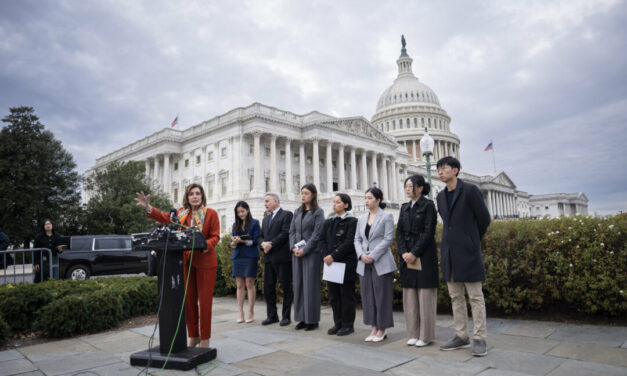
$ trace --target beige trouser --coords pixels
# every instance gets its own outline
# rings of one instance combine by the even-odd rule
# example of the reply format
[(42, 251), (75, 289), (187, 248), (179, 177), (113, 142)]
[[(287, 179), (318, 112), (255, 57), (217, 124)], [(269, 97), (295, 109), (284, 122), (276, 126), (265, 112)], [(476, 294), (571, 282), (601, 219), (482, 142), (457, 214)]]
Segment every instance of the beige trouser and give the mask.
[(437, 288), (423, 288), (419, 289), (409, 288), (403, 288), (403, 308), (405, 316), (407, 334), (408, 338), (417, 338), (425, 342), (432, 342), (435, 338), (435, 329), (437, 316)]
[(474, 327), (472, 339), (481, 339), (485, 340), (487, 335), (486, 330), (486, 312), (484, 298), (482, 290), (482, 283), (480, 282), (447, 282), (448, 290), (451, 298), (454, 322), (457, 337), (463, 338), (468, 338), (468, 329), (467, 331), (468, 322), (467, 307), (464, 292), (464, 286), (469, 296), (471, 307)]

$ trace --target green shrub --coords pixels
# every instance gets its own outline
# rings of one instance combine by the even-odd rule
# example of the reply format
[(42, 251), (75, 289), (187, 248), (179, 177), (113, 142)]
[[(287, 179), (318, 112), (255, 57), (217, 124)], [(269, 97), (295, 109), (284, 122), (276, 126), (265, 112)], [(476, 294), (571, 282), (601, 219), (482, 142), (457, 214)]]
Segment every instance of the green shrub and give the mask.
[(0, 345), (1, 345), (5, 344), (7, 340), (11, 337), (11, 331), (9, 326), (5, 320), (2, 314), (0, 312)]

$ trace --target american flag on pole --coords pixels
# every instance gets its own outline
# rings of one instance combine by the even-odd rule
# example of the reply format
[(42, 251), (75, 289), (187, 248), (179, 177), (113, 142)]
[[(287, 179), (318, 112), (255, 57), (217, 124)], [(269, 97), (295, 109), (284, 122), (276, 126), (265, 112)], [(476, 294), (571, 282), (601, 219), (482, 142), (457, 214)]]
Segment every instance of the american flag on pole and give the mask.
[(178, 115), (177, 115), (174, 120), (173, 120), (171, 124), (171, 128), (175, 127), (178, 123)]
[(493, 144), (491, 141), (484, 150), (485, 151), (493, 150)]

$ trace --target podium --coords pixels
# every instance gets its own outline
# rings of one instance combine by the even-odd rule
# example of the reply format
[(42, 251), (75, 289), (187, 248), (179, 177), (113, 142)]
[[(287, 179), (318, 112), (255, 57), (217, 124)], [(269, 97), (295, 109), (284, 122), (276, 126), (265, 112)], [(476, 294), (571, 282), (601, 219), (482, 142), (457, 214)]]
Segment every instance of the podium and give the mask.
[[(157, 259), (158, 283), (160, 305), (159, 318), (159, 346), (152, 347), (132, 354), (129, 361), (132, 366), (139, 366), (161, 368), (165, 365), (165, 369), (190, 370), (201, 364), (208, 362), (216, 358), (217, 350), (213, 348), (187, 347), (186, 334), (185, 308), (183, 303), (185, 291), (185, 280), (183, 272), (183, 251), (188, 250), (201, 251), (206, 249), (206, 240), (202, 233), (196, 230), (175, 231), (168, 228), (154, 230), (149, 233), (132, 234), (132, 249), (139, 251), (155, 251)], [(155, 257), (149, 253), (148, 257)]]

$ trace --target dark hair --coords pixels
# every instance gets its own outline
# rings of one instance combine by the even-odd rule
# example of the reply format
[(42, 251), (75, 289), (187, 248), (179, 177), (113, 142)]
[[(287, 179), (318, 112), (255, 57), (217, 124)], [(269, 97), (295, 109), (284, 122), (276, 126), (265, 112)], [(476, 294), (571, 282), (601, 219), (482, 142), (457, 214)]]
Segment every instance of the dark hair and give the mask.
[[(244, 201), (238, 201), (235, 206), (234, 210), (235, 216), (235, 221), (233, 225), (233, 230), (236, 234), (239, 231), (248, 231), (251, 225), (252, 221), (252, 217), (249, 205)], [(248, 211), (245, 221), (244, 224), (242, 220), (238, 215), (236, 210), (241, 207)]]
[(436, 168), (444, 167), (442, 166), (446, 165), (450, 166), (453, 170), (453, 168), (457, 168), (458, 170), (457, 175), (456, 173), (456, 177), (461, 169), (461, 165), (459, 161), (455, 158), (451, 156), (441, 158), (441, 159), (437, 161)]
[[(312, 197), (310, 205), (310, 209), (312, 212), (316, 210), (319, 206), (317, 200), (317, 189), (315, 185), (311, 183), (307, 183), (309, 184), (306, 184), (301, 187), (301, 191), (304, 189), (306, 189), (312, 193)], [(300, 207), (301, 211), (307, 210), (306, 209), (305, 205), (303, 202)]]
[(339, 197), (343, 204), (348, 204), (348, 206), (346, 209), (346, 211), (351, 211), (352, 209), (352, 202), (350, 196), (344, 193), (338, 193), (337, 192), (336, 197)]
[(423, 187), (423, 189), (421, 195), (424, 196), (428, 195), (430, 191), (430, 184), (426, 182), (424, 178), (420, 175), (411, 175), (405, 179), (404, 184), (404, 185), (408, 182), (406, 181), (411, 181), (413, 186), (413, 193), (415, 194), (418, 187)]
[(372, 187), (365, 191), (366, 194), (370, 192), (375, 198), (375, 199), (380, 200), (379, 205), (380, 209), (385, 209), (386, 205), (383, 201), (383, 194), (382, 190), (376, 187)]
[(44, 234), (46, 233), (45, 228), (45, 224), (46, 222), (50, 222), (53, 228), (52, 227), (52, 231), (53, 235), (55, 232), (55, 228), (54, 224), (51, 219), (47, 218), (45, 218), (41, 223), (41, 228), (42, 234)]
[(189, 210), (191, 210), (191, 204), (189, 204), (188, 197), (192, 189), (197, 188), (199, 188), (201, 193), (202, 200), (201, 202), (201, 206), (206, 206), (206, 198), (203, 187), (200, 184), (196, 183), (192, 183), (185, 188), (185, 194), (183, 200), (183, 207)]

